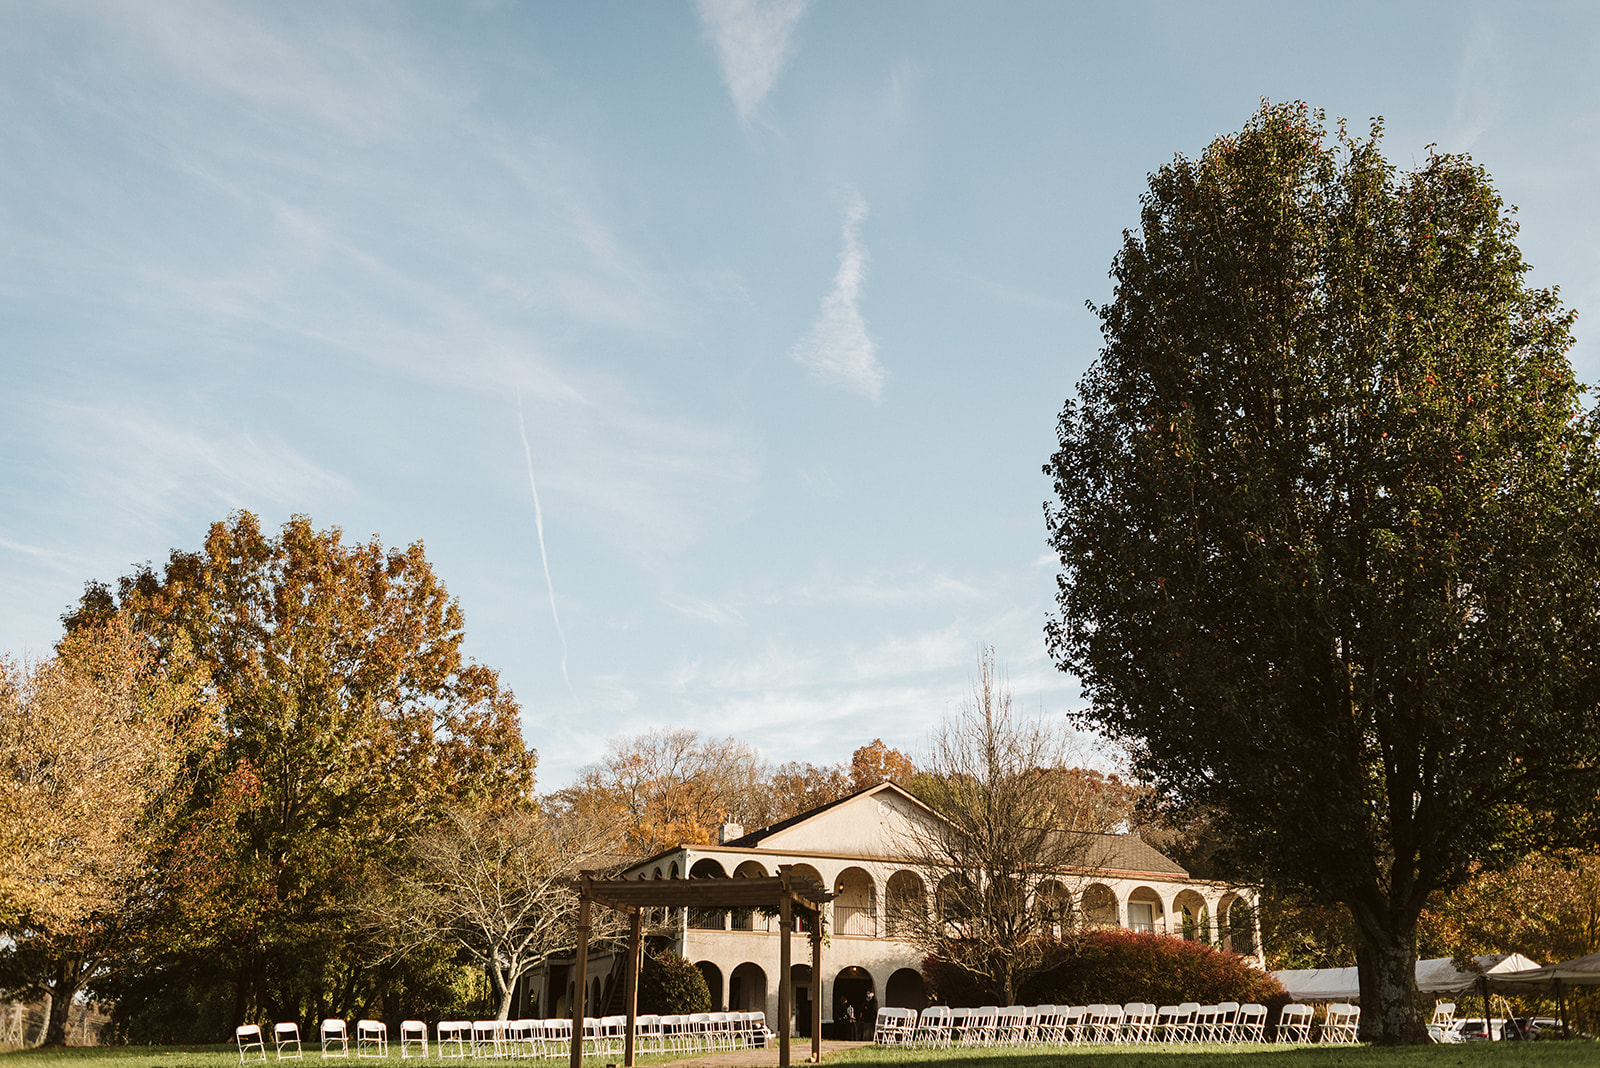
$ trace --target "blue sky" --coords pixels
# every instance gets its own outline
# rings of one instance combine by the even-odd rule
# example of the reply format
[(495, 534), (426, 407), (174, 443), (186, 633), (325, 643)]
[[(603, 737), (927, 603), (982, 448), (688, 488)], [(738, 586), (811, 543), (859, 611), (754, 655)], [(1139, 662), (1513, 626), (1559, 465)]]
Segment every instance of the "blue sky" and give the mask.
[(828, 3), (140, 3), (0, 4), (0, 441), (0, 650), (46, 653), (82, 584), (199, 544), (209, 523), (245, 507), (275, 526), (293, 513), (397, 545), (419, 540), (467, 614), (469, 654), (501, 670), (520, 698), (544, 789), (561, 785), (612, 736), (669, 724), (742, 737), (774, 760), (838, 761), (875, 736), (911, 750), (966, 691), (979, 643), (993, 643), (1023, 704), (1053, 717), (1076, 705), (1077, 685), (1051, 668), (1041, 637), (1054, 590), (1041, 513), (1055, 415), (1098, 348), (1086, 302), (1108, 298), (1107, 269), (1151, 169), (1245, 123), (1261, 98), (1305, 100), (1358, 127), (1383, 114), (1389, 158), (1407, 166), (1432, 145), (1473, 154), (1519, 211), (1524, 256), (1581, 311), (1574, 361), (1587, 382), (1600, 372), (1588, 325), (1600, 300), (1600, 9), (1584, 4)]

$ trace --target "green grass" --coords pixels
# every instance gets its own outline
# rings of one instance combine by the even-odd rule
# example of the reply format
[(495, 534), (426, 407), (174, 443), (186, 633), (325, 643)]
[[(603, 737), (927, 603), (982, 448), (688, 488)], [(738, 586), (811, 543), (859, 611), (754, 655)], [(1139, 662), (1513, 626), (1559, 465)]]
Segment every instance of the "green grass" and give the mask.
[(1190, 1068), (1390, 1068), (1565, 1068), (1569, 1066), (1600, 1068), (1600, 1045), (1589, 1041), (1545, 1042), (1479, 1043), (1392, 1048), (1347, 1045), (1295, 1047), (1262, 1045), (1192, 1046), (1133, 1046), (1108, 1049), (1073, 1047), (1052, 1051), (948, 1049), (942, 1051), (868, 1048), (841, 1053), (828, 1063), (856, 1067), (926, 1063), (941, 1068)]
[[(240, 1068), (240, 1057), (233, 1044), (214, 1045), (189, 1046), (70, 1047), (65, 1049), (35, 1049), (0, 1052), (0, 1068)], [(559, 1068), (567, 1063), (566, 1059), (473, 1061), (441, 1060), (435, 1056), (424, 1062), (415, 1056), (402, 1061), (397, 1046), (391, 1044), (386, 1062), (399, 1066), (470, 1068), (487, 1064), (493, 1068), (512, 1068), (517, 1065)], [(285, 1061), (282, 1068), (322, 1068), (320, 1053), (308, 1048), (302, 1061)], [(641, 1054), (636, 1057), (637, 1066), (659, 1065), (684, 1058), (675, 1054)], [(360, 1068), (373, 1064), (378, 1058), (357, 1058), (352, 1055), (349, 1059), (338, 1058), (328, 1062), (329, 1067)], [(600, 1068), (621, 1062), (621, 1054), (609, 1054), (585, 1059), (585, 1068)], [(261, 1068), (281, 1068), (269, 1049), (266, 1061), (247, 1062)]]
[[(909, 1050), (868, 1047), (827, 1056), (828, 1064), (843, 1068), (927, 1064), (935, 1068), (1239, 1068), (1531, 1068), (1600, 1068), (1600, 1045), (1590, 1041), (1548, 1042), (1479, 1043), (1398, 1048), (1351, 1046), (1274, 1047), (1261, 1045), (1093, 1048), (1068, 1048), (1050, 1051), (1002, 1049)], [(239, 1056), (232, 1045), (207, 1046), (78, 1048), (0, 1052), (0, 1068), (238, 1068)], [(640, 1066), (659, 1065), (684, 1058), (678, 1055), (652, 1054), (637, 1057)], [(600, 1068), (620, 1062), (620, 1055), (585, 1059), (586, 1068)], [(809, 1051), (808, 1044), (798, 1040), (793, 1048), (793, 1064), (799, 1068)], [(559, 1068), (565, 1060), (547, 1059), (528, 1063)], [(313, 1050), (304, 1058), (307, 1068), (321, 1060)], [(347, 1068), (359, 1068), (368, 1059), (351, 1058)], [(397, 1049), (392, 1047), (387, 1061), (400, 1062)], [(266, 1068), (278, 1068), (269, 1052)], [(439, 1058), (430, 1059), (431, 1068), (441, 1068)], [(513, 1062), (499, 1062), (502, 1068), (512, 1068)], [(421, 1065), (414, 1057), (404, 1064)], [(458, 1067), (471, 1068), (474, 1061)]]

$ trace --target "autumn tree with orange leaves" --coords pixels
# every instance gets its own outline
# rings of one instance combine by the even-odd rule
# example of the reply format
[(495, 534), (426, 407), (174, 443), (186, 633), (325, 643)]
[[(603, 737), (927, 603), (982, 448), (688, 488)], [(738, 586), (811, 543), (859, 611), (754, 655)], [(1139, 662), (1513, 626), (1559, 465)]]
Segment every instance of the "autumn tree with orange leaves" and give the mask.
[(175, 648), (161, 665), (122, 619), (116, 619), (69, 634), (49, 659), (21, 662), (0, 659), (0, 932), (6, 936), (0, 952), (0, 995), (50, 998), (44, 1044), (63, 1045), (71, 1002), (85, 984), (108, 977), (124, 957), (129, 938), (148, 910), (143, 892), (155, 863), (156, 845), (186, 758), (204, 740), (208, 727), (202, 672), (184, 648)]
[(351, 909), (368, 873), (400, 864), (416, 838), (450, 806), (532, 800), (535, 757), (522, 741), (518, 705), (493, 670), (463, 658), (464, 619), (418, 543), (401, 549), (346, 539), (337, 527), (318, 531), (306, 517), (294, 517), (275, 534), (264, 531), (255, 516), (241, 511), (211, 527), (201, 550), (172, 552), (163, 568), (141, 567), (111, 586), (92, 582), (66, 623), (69, 637), (106, 619), (119, 618), (155, 647), (158, 665), (188, 648), (208, 672), (218, 740), (196, 763), (186, 800), (168, 826), (161, 859), (159, 938), (138, 949), (142, 965), (104, 991), (118, 1000), (117, 1027), (140, 1040), (194, 1040), (228, 1033), (238, 1021), (373, 1013), (399, 1004), (431, 981), (404, 963), (381, 969)]

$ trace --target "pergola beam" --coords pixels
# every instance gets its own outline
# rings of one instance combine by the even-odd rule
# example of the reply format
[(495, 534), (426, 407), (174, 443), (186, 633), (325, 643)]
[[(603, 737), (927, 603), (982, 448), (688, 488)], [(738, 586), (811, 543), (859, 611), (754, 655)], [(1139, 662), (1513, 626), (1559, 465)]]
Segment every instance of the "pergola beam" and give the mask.
[(778, 1039), (780, 1068), (790, 1068), (789, 1014), (793, 1005), (790, 941), (795, 910), (811, 917), (812, 996), (811, 1001), (812, 1063), (820, 1062), (821, 924), (823, 905), (835, 895), (813, 879), (797, 878), (789, 865), (779, 865), (777, 876), (717, 878), (614, 880), (597, 880), (592, 871), (581, 872), (576, 884), (580, 902), (572, 1016), (573, 1020), (570, 1068), (582, 1068), (584, 1012), (587, 999), (587, 960), (592, 902), (630, 914), (630, 934), (625, 996), (627, 1016), (624, 1044), (624, 1065), (633, 1068), (638, 978), (642, 952), (642, 908), (757, 908), (779, 914), (781, 929)]

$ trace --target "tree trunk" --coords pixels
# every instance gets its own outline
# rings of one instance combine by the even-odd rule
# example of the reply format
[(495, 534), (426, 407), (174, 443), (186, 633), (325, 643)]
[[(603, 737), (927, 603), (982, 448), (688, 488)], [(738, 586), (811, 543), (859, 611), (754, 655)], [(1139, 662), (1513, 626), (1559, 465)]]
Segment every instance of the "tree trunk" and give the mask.
[(493, 991), (499, 998), (499, 1005), (497, 1019), (503, 1021), (508, 1019), (515, 987), (515, 978), (508, 981), (497, 964), (492, 964), (489, 969), (491, 974)]
[(1429, 1038), (1415, 981), (1416, 951), (1416, 919), (1385, 917), (1389, 922), (1381, 927), (1372, 916), (1356, 909), (1356, 920), (1363, 939), (1357, 954), (1362, 1006), (1360, 1032), (1361, 1040), (1384, 1045), (1427, 1044)]
[(49, 1004), (46, 1029), (43, 1045), (50, 1047), (64, 1047), (67, 1043), (67, 1031), (71, 1007), (78, 989), (80, 972), (70, 954), (65, 954), (54, 965), (49, 987)]

